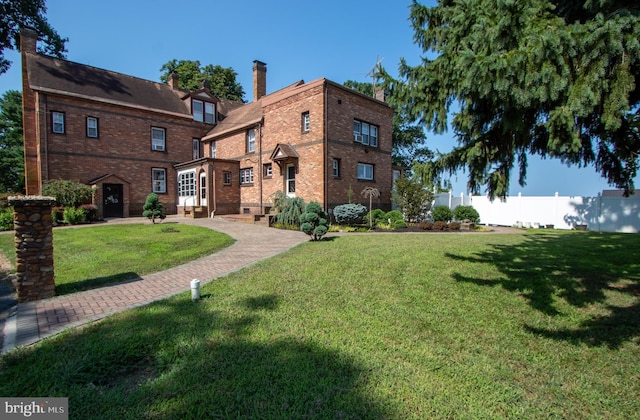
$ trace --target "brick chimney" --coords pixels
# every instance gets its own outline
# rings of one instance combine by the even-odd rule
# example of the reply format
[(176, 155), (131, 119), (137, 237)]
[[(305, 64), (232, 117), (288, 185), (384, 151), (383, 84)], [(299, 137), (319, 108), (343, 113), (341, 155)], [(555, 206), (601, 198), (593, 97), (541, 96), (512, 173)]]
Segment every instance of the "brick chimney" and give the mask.
[(266, 95), (266, 64), (257, 60), (253, 60), (253, 82), (254, 102)]
[(179, 90), (179, 78), (178, 74), (174, 71), (172, 71), (169, 76), (168, 85), (174, 90)]
[(31, 88), (29, 78), (27, 54), (35, 54), (38, 35), (34, 30), (27, 28), (22, 28), (20, 32), (20, 44), (22, 71), (22, 105), (23, 135), (25, 166), (25, 187), (27, 195), (39, 195), (41, 191), (41, 181), (39, 169), (40, 155), (38, 132), (38, 127), (39, 123), (36, 111), (36, 94)]
[(38, 35), (33, 29), (27, 28), (21, 28), (20, 33), (20, 51), (23, 52), (36, 53), (36, 47)]

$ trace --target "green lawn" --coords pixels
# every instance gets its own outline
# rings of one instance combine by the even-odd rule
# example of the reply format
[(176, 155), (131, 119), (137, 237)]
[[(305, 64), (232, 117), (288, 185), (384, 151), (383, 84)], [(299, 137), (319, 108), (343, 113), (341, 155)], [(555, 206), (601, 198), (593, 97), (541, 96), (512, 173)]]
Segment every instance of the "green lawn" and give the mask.
[(557, 232), (546, 231), (511, 235), (475, 234), (396, 234), (345, 236), (315, 243), (304, 243), (291, 251), (212, 282), (203, 288), (203, 301), (191, 302), (188, 293), (114, 316), (85, 328), (65, 333), (1, 358), (0, 396), (69, 396), (71, 418), (424, 418), (636, 418), (640, 410), (640, 235)]
[[(173, 223), (155, 224), (150, 223), (97, 226), (69, 229), (54, 229), (54, 253), (56, 294), (61, 295), (134, 278), (146, 274), (163, 270), (215, 252), (233, 243), (233, 239), (227, 235), (201, 227)], [(13, 234), (2, 234), (0, 238), (0, 248), (9, 258), (13, 262), (15, 254)]]

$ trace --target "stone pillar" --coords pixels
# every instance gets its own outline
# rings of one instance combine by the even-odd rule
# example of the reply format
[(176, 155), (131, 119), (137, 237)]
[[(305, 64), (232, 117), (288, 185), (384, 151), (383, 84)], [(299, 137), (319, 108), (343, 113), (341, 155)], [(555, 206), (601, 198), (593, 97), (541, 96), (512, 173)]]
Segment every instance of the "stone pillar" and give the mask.
[(9, 197), (7, 202), (14, 207), (14, 218), (16, 257), (16, 285), (19, 302), (36, 300), (48, 298), (55, 295), (53, 245), (53, 239), (51, 209), (56, 200), (52, 197), (32, 196), (22, 196), (20, 197)]

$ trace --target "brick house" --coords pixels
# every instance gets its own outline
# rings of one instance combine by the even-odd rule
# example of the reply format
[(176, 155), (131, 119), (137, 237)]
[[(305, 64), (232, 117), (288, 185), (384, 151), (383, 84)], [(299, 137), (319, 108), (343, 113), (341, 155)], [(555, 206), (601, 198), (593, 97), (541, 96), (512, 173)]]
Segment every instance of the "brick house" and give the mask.
[(124, 217), (141, 214), (146, 195), (156, 192), (169, 214), (181, 213), (195, 217), (216, 214), (266, 214), (271, 209), (273, 193), (279, 190), (308, 201), (318, 201), (326, 210), (348, 201), (369, 203), (359, 192), (371, 185), (381, 191), (377, 206), (388, 210), (394, 174), (391, 163), (392, 109), (382, 101), (364, 95), (323, 78), (307, 83), (301, 81), (266, 95), (266, 64), (254, 61), (254, 101), (246, 104), (219, 98), (204, 85), (194, 93), (180, 89), (176, 77), (171, 77), (168, 83), (157, 83), (36, 53), (36, 38), (33, 32), (24, 29), (21, 36), (26, 191), (28, 195), (40, 194), (43, 182), (52, 179), (74, 180), (95, 187), (95, 201), (102, 217)]

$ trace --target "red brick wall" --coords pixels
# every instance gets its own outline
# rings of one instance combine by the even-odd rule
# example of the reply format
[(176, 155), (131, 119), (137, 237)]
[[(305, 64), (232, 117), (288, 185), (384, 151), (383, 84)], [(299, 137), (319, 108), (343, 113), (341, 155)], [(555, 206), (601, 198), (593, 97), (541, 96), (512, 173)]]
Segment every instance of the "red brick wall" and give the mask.
[[(128, 199), (131, 215), (140, 214), (147, 195), (152, 191), (152, 168), (163, 168), (167, 170), (167, 194), (158, 194), (168, 214), (176, 213), (176, 174), (172, 165), (192, 159), (192, 138), (201, 138), (211, 127), (188, 119), (147, 111), (59, 96), (39, 94), (39, 119), (41, 127), (46, 127), (39, 137), (45, 140), (47, 153), (43, 155), (41, 165), (43, 179), (63, 179), (76, 180), (83, 183), (107, 174), (113, 174), (129, 182), (131, 187)], [(166, 128), (166, 152), (151, 151), (151, 126)], [(65, 116), (65, 134), (54, 134), (51, 128), (51, 111), (63, 112)], [(86, 116), (96, 117), (99, 121), (99, 139), (86, 137)]]

